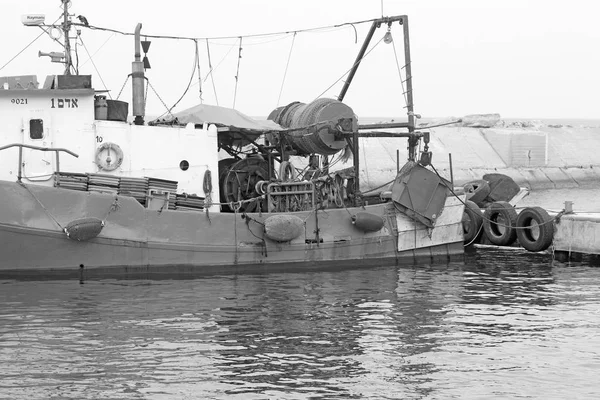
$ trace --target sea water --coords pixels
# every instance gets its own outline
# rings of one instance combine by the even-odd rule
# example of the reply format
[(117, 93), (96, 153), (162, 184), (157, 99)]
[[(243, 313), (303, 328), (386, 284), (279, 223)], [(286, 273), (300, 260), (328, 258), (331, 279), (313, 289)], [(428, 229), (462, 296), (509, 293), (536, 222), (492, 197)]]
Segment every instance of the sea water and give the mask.
[[(585, 256), (581, 262), (562, 263), (554, 260), (550, 252), (535, 254), (519, 249), (480, 248), (467, 252), (463, 263), (360, 269), (352, 265), (334, 272), (278, 273), (218, 276), (191, 280), (69, 281), (0, 281), (0, 399), (368, 399), (596, 399), (600, 397), (600, 266), (596, 258)], [(592, 187), (571, 190), (534, 192), (519, 204), (559, 209), (564, 200), (574, 201), (575, 211), (599, 211), (597, 204), (600, 188)]]
[(557, 263), (549, 253), (534, 254), (521, 250), (478, 249), (466, 254), (464, 263), (359, 269), (350, 265), (345, 270), (333, 272), (279, 273), (213, 277), (193, 280), (127, 281), (50, 281), (42, 282), (0, 281), (0, 399), (311, 399), (478, 399), (487, 398), (586, 399), (600, 398), (600, 267), (587, 257), (576, 263)]

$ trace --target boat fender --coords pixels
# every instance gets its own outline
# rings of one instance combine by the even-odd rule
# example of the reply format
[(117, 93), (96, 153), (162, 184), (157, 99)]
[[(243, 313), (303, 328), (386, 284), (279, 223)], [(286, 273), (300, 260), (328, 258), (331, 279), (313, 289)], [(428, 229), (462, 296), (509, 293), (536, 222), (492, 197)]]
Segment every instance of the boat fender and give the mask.
[(473, 201), (466, 200), (462, 221), (464, 242), (466, 246), (473, 244), (478, 243), (483, 231), (482, 227), (483, 221), (483, 214), (480, 208)]
[(466, 194), (466, 198), (481, 207), (483, 202), (490, 193), (490, 187), (488, 182), (484, 180), (477, 180), (466, 183), (463, 187)]
[[(100, 146), (96, 149), (95, 158), (95, 162), (99, 169), (107, 171), (111, 171), (116, 169), (121, 166), (124, 156), (122, 149), (117, 144), (110, 142), (105, 142)], [(106, 151), (106, 157), (104, 154)]]
[(207, 169), (204, 174), (203, 181), (203, 191), (205, 195), (207, 195), (211, 194), (213, 189), (212, 182), (212, 175), (210, 169)]
[(484, 213), (483, 229), (486, 235), (491, 243), (498, 246), (509, 246), (513, 244), (517, 237), (517, 213), (513, 206), (509, 203), (504, 201), (497, 201), (488, 206)]
[(517, 227), (517, 238), (522, 247), (531, 252), (537, 252), (545, 250), (552, 244), (554, 232), (554, 226), (553, 219), (542, 207), (529, 207), (522, 210), (519, 214), (516, 221)]
[(355, 227), (364, 232), (375, 232), (379, 231), (383, 228), (384, 224), (384, 219), (380, 216), (371, 213), (365, 212), (359, 212), (351, 216), (352, 223)]
[(277, 242), (288, 242), (298, 237), (303, 232), (304, 226), (304, 221), (299, 217), (292, 215), (281, 214), (279, 215), (274, 215), (269, 217), (265, 220), (264, 227), (266, 237)]
[(90, 217), (88, 218), (82, 218), (75, 220), (71, 222), (64, 228), (64, 232), (66, 233), (67, 237), (73, 240), (80, 241), (85, 241), (89, 240), (98, 236), (104, 226), (104, 222), (97, 218)]

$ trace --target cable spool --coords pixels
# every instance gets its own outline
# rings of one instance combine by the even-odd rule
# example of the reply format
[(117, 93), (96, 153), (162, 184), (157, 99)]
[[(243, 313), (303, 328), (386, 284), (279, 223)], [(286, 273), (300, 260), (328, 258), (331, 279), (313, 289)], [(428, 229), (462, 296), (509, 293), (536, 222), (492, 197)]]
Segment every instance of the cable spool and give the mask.
[[(253, 212), (258, 209), (259, 203), (262, 210), (266, 209), (266, 203), (263, 199), (259, 199), (260, 194), (256, 190), (258, 181), (269, 181), (269, 167), (268, 162), (258, 157), (249, 157), (241, 160), (224, 159), (220, 161), (220, 177), (221, 201), (227, 203), (235, 203), (256, 198), (255, 201), (243, 203), (240, 207), (240, 211), (245, 212)], [(273, 170), (270, 175), (274, 175)]]
[[(294, 102), (273, 111), (268, 118), (286, 128), (301, 128), (320, 123), (331, 122), (335, 124), (341, 119), (350, 119), (351, 123), (343, 129), (347, 131), (355, 131), (358, 127), (357, 118), (351, 108), (338, 100), (325, 98), (321, 98), (307, 104)], [(316, 132), (311, 133), (301, 130), (285, 133), (289, 143), (298, 153), (297, 155), (308, 155), (312, 154), (331, 155), (336, 153), (345, 148), (348, 143), (342, 138), (336, 138), (334, 134), (329, 131), (328, 126), (316, 127)], [(278, 138), (275, 134), (268, 139), (274, 144), (278, 144)]]

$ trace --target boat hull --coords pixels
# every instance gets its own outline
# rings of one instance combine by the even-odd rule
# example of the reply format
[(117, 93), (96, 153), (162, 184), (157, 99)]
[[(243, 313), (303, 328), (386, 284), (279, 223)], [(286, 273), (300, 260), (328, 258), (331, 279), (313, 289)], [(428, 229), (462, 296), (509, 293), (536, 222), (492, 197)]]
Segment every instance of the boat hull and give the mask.
[[(179, 278), (226, 273), (243, 273), (289, 270), (312, 270), (375, 266), (419, 262), (445, 262), (463, 255), (462, 232), (455, 234), (461, 218), (451, 223), (453, 235), (442, 235), (443, 239), (412, 247), (397, 239), (408, 229), (390, 204), (382, 204), (353, 209), (331, 209), (314, 212), (293, 213), (304, 221), (304, 232), (291, 241), (281, 243), (270, 240), (264, 235), (264, 222), (271, 214), (210, 213), (187, 211), (157, 211), (144, 208), (134, 198), (91, 192), (83, 192), (39, 186), (23, 186), (15, 183), (0, 181), (0, 244), (0, 278), (61, 279), (126, 278)], [(106, 223), (97, 237), (81, 242), (68, 238), (62, 229), (70, 222), (81, 218), (98, 218)], [(362, 211), (381, 216), (386, 223), (379, 232), (362, 232), (353, 225), (351, 216)]]

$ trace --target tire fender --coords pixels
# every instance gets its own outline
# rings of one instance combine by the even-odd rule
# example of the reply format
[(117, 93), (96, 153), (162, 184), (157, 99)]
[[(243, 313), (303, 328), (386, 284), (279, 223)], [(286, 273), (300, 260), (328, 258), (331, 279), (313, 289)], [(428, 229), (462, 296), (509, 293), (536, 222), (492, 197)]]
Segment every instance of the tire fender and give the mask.
[(468, 199), (465, 203), (462, 222), (463, 226), (463, 230), (464, 242), (466, 246), (476, 243), (478, 243), (483, 231), (481, 227), (483, 223), (483, 214), (479, 207), (473, 202)]
[(490, 193), (490, 187), (487, 181), (483, 180), (477, 180), (466, 183), (463, 187), (467, 197), (467, 199), (480, 206)]
[(554, 232), (553, 218), (541, 207), (529, 207), (522, 210), (519, 214), (517, 220), (517, 237), (520, 244), (527, 250), (533, 252), (537, 252), (545, 250), (552, 244)]
[(513, 206), (509, 203), (504, 201), (497, 201), (488, 206), (484, 213), (483, 227), (487, 237), (492, 244), (499, 246), (509, 246), (513, 244), (517, 237), (517, 213)]

